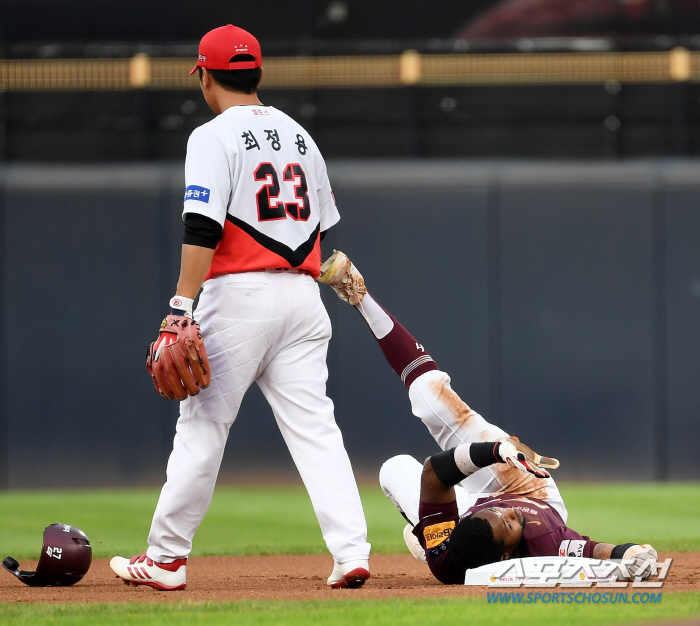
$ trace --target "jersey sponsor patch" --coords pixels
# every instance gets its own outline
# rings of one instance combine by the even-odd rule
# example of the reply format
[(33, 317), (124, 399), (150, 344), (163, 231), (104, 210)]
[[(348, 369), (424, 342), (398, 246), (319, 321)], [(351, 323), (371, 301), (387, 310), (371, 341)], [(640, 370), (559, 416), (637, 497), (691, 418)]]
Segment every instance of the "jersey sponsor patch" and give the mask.
[(423, 532), (426, 544), (426, 549), (430, 549), (440, 544), (449, 538), (456, 524), (455, 521), (448, 521), (424, 527)]
[(184, 196), (184, 201), (191, 200), (195, 200), (207, 203), (209, 202), (210, 193), (210, 189), (202, 187), (195, 185), (191, 185), (186, 188)]
[(562, 557), (583, 557), (586, 540), (565, 540), (560, 543), (558, 554)]
[(270, 110), (263, 108), (250, 108), (249, 111), (253, 116), (260, 117), (277, 117)]

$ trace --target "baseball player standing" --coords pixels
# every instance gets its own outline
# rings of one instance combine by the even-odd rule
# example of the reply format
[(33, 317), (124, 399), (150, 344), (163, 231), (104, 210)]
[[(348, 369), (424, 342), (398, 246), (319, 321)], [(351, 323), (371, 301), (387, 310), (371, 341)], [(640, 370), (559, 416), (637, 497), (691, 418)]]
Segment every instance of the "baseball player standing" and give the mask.
[[(330, 587), (360, 587), (369, 576), (367, 530), (357, 486), (325, 386), (327, 378), (326, 353), (332, 329), (315, 281), (320, 273), (320, 239), (339, 219), (323, 158), (309, 134), (285, 113), (260, 103), (256, 92), (262, 76), (260, 44), (250, 33), (231, 25), (212, 30), (201, 39), (197, 64), (203, 96), (217, 117), (193, 131), (188, 142), (185, 173), (184, 234), (180, 276), (171, 311), (150, 351), (148, 365), (160, 394), (182, 400), (167, 476), (151, 525), (147, 552), (129, 559), (115, 556), (109, 565), (126, 583), (147, 585), (166, 591), (186, 588), (186, 562), (195, 534), (210, 504), (227, 437), (247, 388), (256, 381), (271, 407), (278, 425), (309, 494), (335, 566), (327, 582)], [(165, 358), (173, 346), (182, 346), (186, 365)], [(195, 316), (201, 326), (201, 337), (192, 316), (193, 301), (204, 284)]]

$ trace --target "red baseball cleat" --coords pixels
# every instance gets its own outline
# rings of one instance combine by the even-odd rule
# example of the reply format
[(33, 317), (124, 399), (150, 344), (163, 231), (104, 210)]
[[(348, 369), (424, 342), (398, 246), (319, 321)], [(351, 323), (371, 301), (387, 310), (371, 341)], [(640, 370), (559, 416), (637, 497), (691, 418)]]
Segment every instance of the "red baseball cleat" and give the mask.
[(182, 590), (186, 588), (186, 558), (178, 559), (170, 563), (161, 563), (153, 561), (145, 553), (128, 559), (116, 556), (111, 559), (110, 566), (113, 572), (127, 584), (136, 585), (146, 585), (162, 591), (169, 591)]
[(341, 564), (335, 563), (331, 576), (327, 579), (327, 585), (333, 588), (348, 588), (353, 589), (361, 587), (370, 576), (368, 560), (355, 560)]

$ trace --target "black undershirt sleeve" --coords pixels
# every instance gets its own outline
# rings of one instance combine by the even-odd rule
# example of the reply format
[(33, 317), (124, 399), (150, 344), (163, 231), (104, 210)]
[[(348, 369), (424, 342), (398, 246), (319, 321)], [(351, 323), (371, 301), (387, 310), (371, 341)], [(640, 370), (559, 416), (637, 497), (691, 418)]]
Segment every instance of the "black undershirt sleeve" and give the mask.
[(222, 226), (214, 220), (201, 214), (189, 212), (185, 214), (183, 243), (212, 249), (215, 249), (223, 234)]

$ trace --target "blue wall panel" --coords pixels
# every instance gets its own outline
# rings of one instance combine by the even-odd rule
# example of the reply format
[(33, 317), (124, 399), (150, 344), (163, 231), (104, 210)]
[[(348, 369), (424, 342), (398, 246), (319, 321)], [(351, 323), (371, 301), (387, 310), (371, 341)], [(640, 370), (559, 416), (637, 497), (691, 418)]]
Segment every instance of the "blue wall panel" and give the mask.
[(504, 422), (510, 430), (567, 460), (561, 472), (583, 478), (601, 475), (603, 469), (619, 477), (653, 478), (653, 465), (640, 463), (640, 457), (653, 458), (653, 384), (651, 212), (652, 194), (647, 184), (609, 186), (555, 182), (549, 185), (504, 185), (502, 193), (503, 386)]
[[(343, 219), (322, 244), (326, 256), (336, 247), (347, 251), (365, 275), (370, 291), (430, 352), (466, 403), (562, 462), (561, 478), (700, 478), (700, 460), (691, 447), (699, 435), (700, 310), (700, 163), (656, 161), (608, 164), (396, 161), (330, 163), (329, 171)], [(138, 168), (12, 166), (0, 170), (4, 214), (3, 259), (5, 397), (0, 402), (0, 446), (3, 484), (12, 488), (84, 485), (159, 483), (163, 479), (178, 407), (157, 397), (143, 368), (146, 344), (153, 340), (177, 280), (181, 231), (182, 167), (157, 165)], [(358, 474), (375, 476), (383, 459), (406, 451), (421, 459), (437, 449), (421, 423), (411, 415), (406, 390), (387, 364), (361, 317), (326, 288), (321, 288), (335, 329), (329, 352), (329, 394)], [(232, 430), (221, 473), (225, 479), (297, 476), (268, 406), (256, 388), (247, 395)]]
[(700, 222), (700, 180), (695, 172), (689, 172), (690, 176), (684, 176), (671, 181), (666, 194), (667, 220), (666, 236), (667, 246), (667, 330), (668, 352), (667, 363), (669, 476), (676, 479), (700, 478), (700, 460), (695, 449), (700, 433), (698, 416), (700, 408)]

